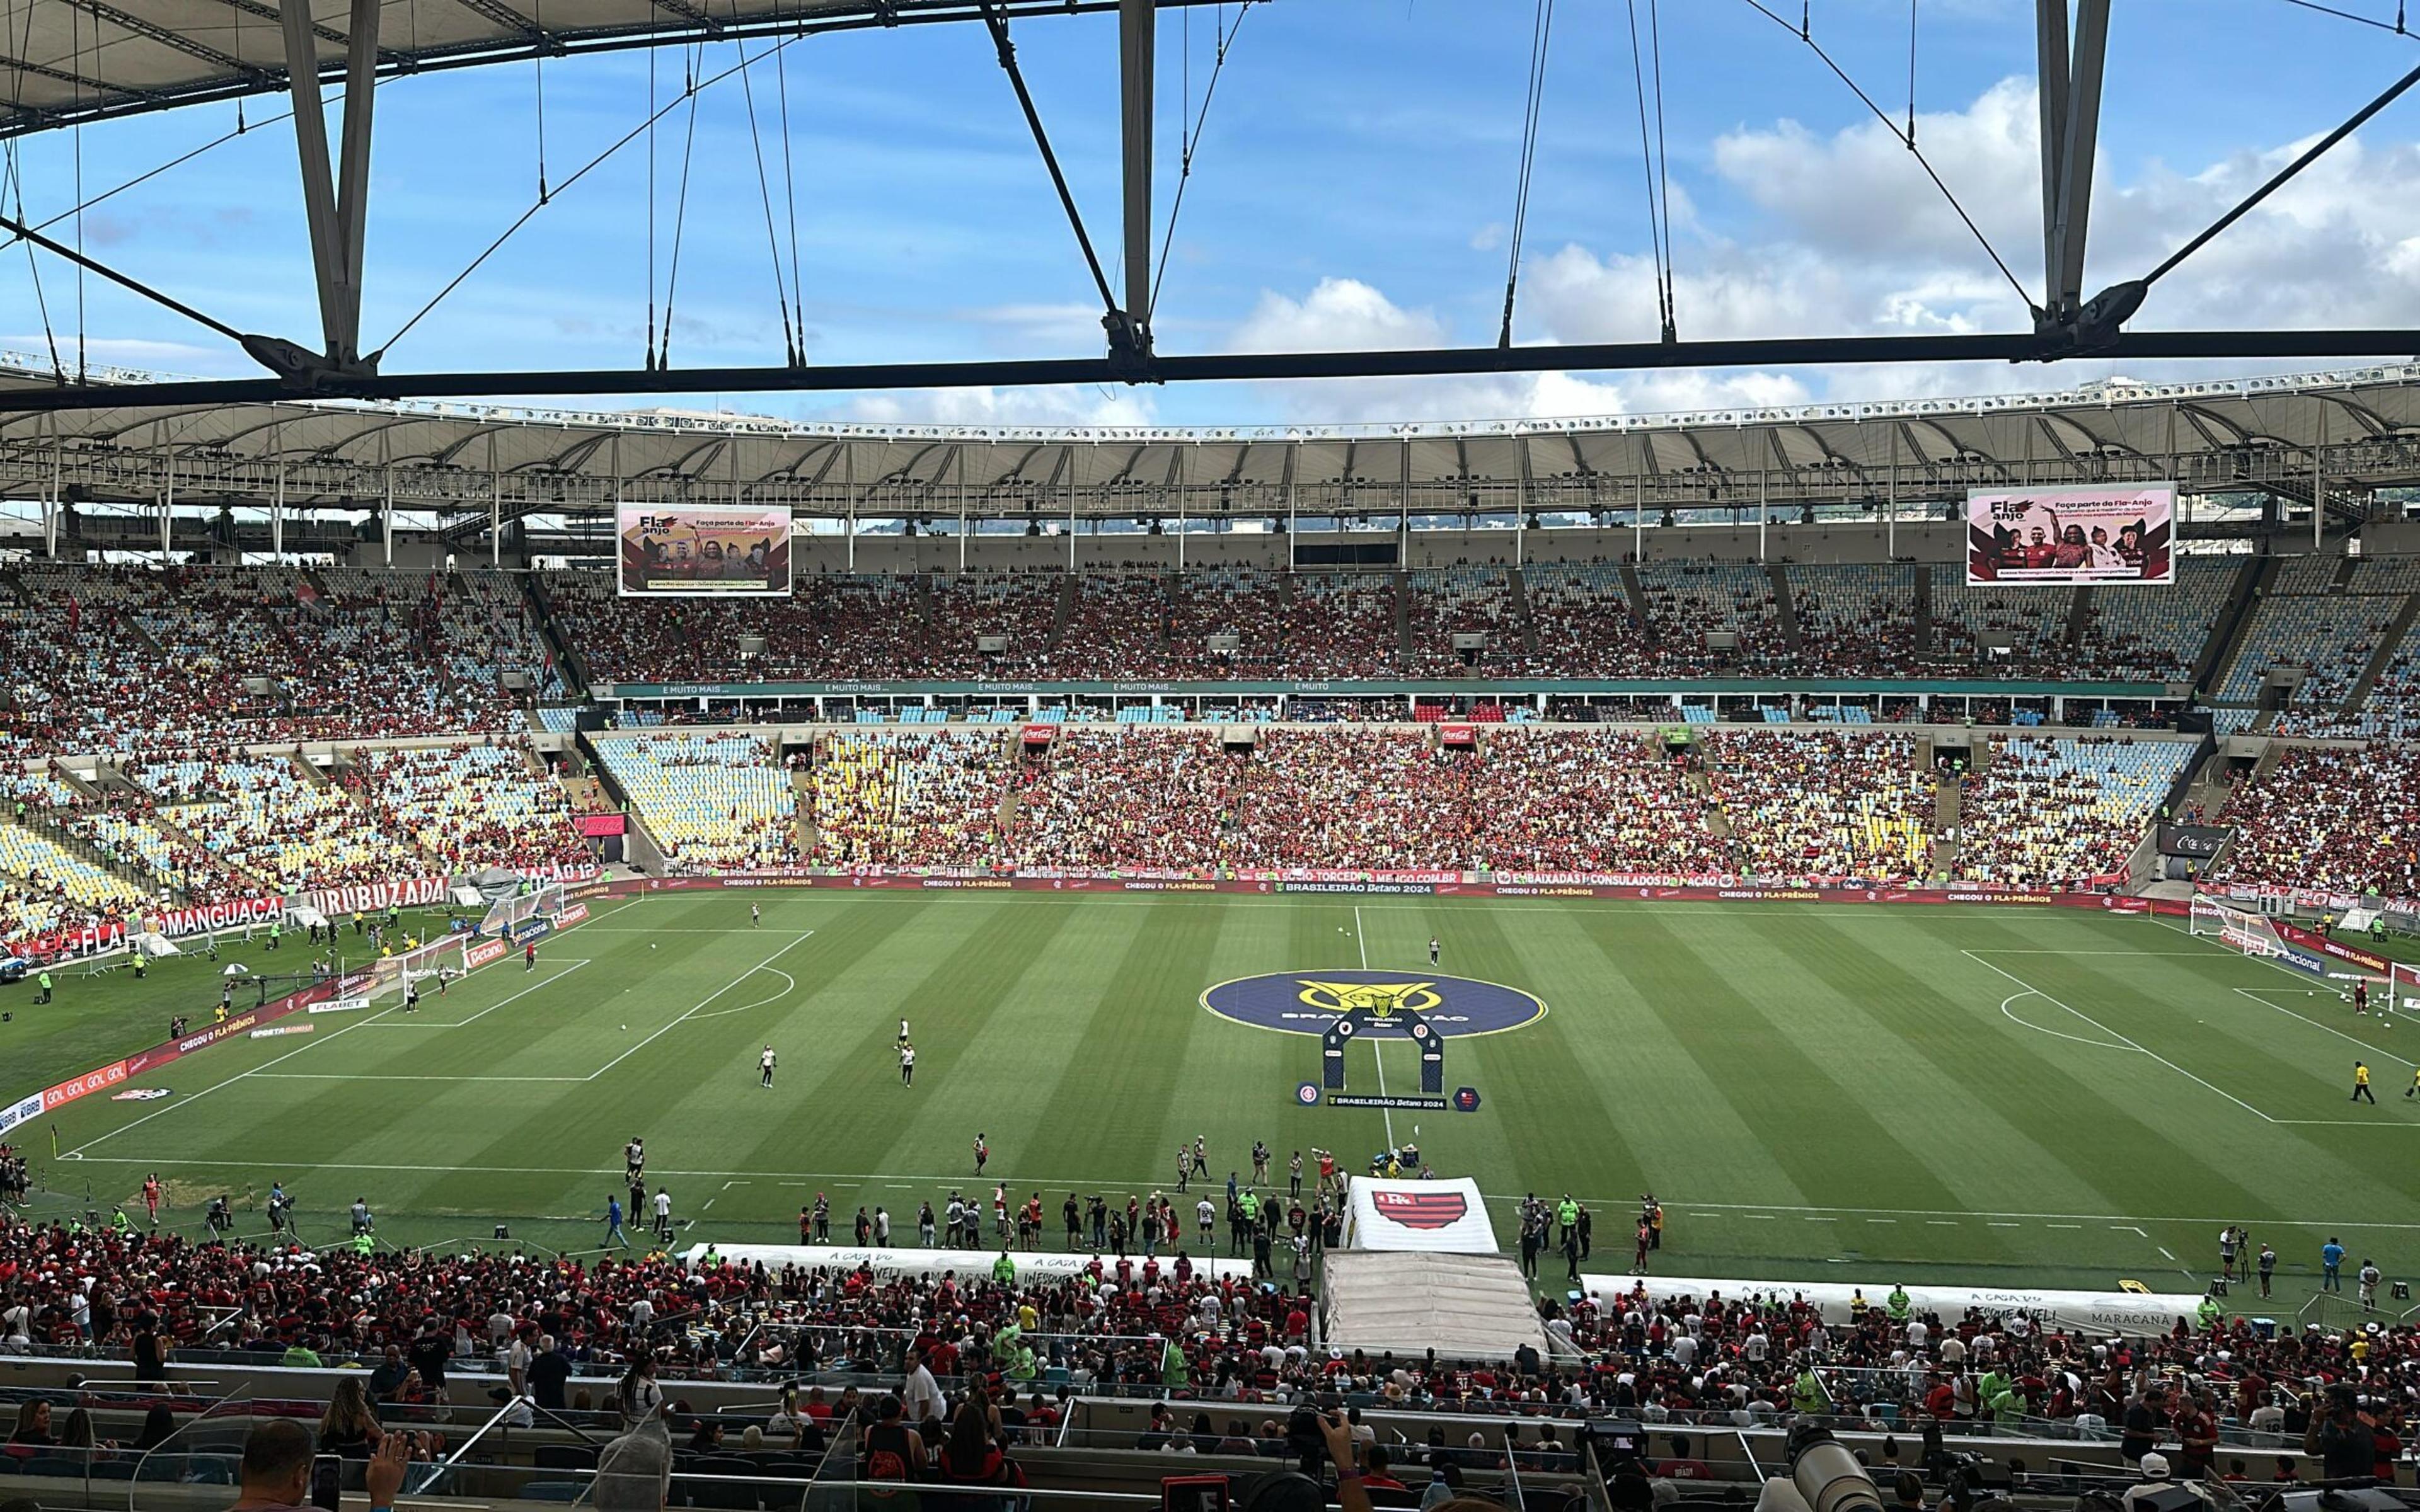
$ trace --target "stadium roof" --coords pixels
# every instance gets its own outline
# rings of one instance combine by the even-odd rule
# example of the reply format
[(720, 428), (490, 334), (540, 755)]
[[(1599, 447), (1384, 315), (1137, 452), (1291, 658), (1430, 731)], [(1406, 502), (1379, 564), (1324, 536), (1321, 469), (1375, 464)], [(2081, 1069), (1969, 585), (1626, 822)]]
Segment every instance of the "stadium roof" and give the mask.
[[(1946, 497), (1970, 485), (2169, 479), (2202, 491), (2306, 488), (2316, 457), (2332, 491), (2420, 486), (2420, 362), (2304, 375), (2160, 384), (2114, 380), (2057, 393), (1621, 416), (1326, 427), (1070, 428), (811, 424), (728, 414), (570, 410), (424, 402), (377, 404), (328, 401), (187, 408), (137, 408), (0, 416), (0, 482), (39, 489), (80, 481), (88, 498), (270, 500), (379, 499), (391, 485), (402, 508), (482, 508), (499, 497), (521, 512), (604, 507), (617, 499), (783, 501), (806, 513), (1088, 514), (1176, 513), (1180, 497), (1233, 495), (1240, 507), (1269, 508), (1293, 489), (1314, 490), (1322, 509), (1367, 504), (1451, 510), (1481, 492), (1498, 509), (1515, 493), (1543, 507), (1619, 507), (1634, 500), (1697, 502)], [(0, 387), (49, 380), (23, 364), (0, 369)]]
[[(0, 56), (0, 136), (288, 87), (279, 0), (68, 0), (12, 10), (7, 56)], [(837, 31), (979, 18), (976, 0), (381, 0), (378, 30), (380, 75), (696, 40)], [(341, 76), (350, 24), (349, 0), (309, 0), (322, 76)], [(1114, 0), (997, 0), (1003, 13), (1057, 15), (1114, 9)], [(1155, 0), (1163, 8), (1192, 0)]]

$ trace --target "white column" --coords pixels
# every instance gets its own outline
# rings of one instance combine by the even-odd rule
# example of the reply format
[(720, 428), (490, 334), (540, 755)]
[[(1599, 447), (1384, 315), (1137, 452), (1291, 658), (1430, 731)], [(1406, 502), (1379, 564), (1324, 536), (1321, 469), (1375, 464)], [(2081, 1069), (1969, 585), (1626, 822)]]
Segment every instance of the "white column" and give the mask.
[(1767, 528), (1769, 520), (1769, 487), (1770, 471), (1767, 467), (1760, 469), (1760, 514), (1758, 536), (1758, 559), (1761, 563), (1767, 560)]
[(287, 477), (287, 463), (281, 458), (277, 465), (271, 513), (272, 558), (283, 561), (284, 513)]
[(1897, 486), (1898, 482), (1897, 470), (1899, 454), (1897, 426), (1894, 422), (1889, 430), (1889, 467), (1886, 503), (1886, 559), (1896, 561), (1895, 540)]

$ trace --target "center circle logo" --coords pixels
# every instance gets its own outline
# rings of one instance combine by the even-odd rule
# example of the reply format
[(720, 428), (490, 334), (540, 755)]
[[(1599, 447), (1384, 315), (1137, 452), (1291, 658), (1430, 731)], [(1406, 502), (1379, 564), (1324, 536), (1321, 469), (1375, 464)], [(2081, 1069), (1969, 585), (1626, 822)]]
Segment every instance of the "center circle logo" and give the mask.
[(1444, 1039), (1496, 1033), (1525, 1026), (1546, 1014), (1546, 1004), (1530, 993), (1496, 983), (1466, 978), (1352, 968), (1249, 976), (1218, 983), (1202, 994), (1201, 1005), (1217, 1015), (1249, 1026), (1311, 1036), (1324, 1036), (1342, 1020), (1349, 1034), (1410, 1041), (1419, 1026)]

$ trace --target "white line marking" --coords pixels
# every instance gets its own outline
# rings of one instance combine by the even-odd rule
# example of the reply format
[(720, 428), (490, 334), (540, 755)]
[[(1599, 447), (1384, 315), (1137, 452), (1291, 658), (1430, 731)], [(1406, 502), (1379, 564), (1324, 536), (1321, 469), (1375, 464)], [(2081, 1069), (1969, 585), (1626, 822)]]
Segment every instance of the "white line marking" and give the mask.
[(2110, 1225), (2111, 1231), (2131, 1231), (2147, 1240), (2149, 1236), (2145, 1230), (2138, 1227), (2128, 1225)]
[(2114, 1039), (2123, 1041), (2125, 1044), (2267, 1122), (2274, 1124), (2277, 1120), (2251, 1104), (2190, 1072), (2048, 994), (2042, 992), (2014, 974), (1985, 960), (1974, 950), (1964, 949), (1961, 953), (2046, 1001), (2066, 1011)]
[(796, 993), (797, 985), (793, 978), (777, 968), (759, 967), (772, 975), (781, 977), (786, 984), (784, 990), (738, 1008), (721, 1010), (708, 1013), (700, 1013), (695, 1015), (699, 1020), (745, 1012), (771, 1004)]
[(2054, 1229), (2080, 1229), (2085, 1226), (2078, 1224), (2059, 1224), (2055, 1223), (2045, 1226)]
[(1890, 1218), (1868, 1218), (1863, 1221), (1870, 1225), (1896, 1225), (1898, 1220)]
[(2176, 1261), (2176, 1257), (2164, 1246), (2155, 1246), (2161, 1255), (2172, 1262)]
[(1957, 1227), (1956, 1221), (1952, 1220), (1932, 1219), (1927, 1221), (1927, 1226), (1941, 1227)]
[[(469, 1075), (454, 1076), (413, 1074), (335, 1072), (272, 1072), (256, 1071), (248, 1074), (264, 1079), (357, 1081), (362, 1080), (469, 1083), (584, 1083), (592, 1078), (582, 1076)], [(452, 1027), (457, 1026), (428, 1026), (432, 1027)]]
[(2021, 1227), (2019, 1223), (2005, 1221), (1991, 1221), (1987, 1223), (1987, 1227), (2009, 1228), (2013, 1228)]
[(554, 983), (580, 967), (591, 963), (583, 958), (563, 962), (565, 969), (553, 973), (541, 981), (514, 993), (460, 1021), (443, 1023), (410, 1018), (378, 1025), (382, 1027), (437, 1029), (462, 1028), (499, 1009)]
[(294, 1050), (276, 1057), (257, 1067), (226, 1079), (189, 1095), (172, 1100), (163, 1107), (102, 1134), (76, 1148), (72, 1153), (80, 1156), (94, 1146), (130, 1131), (160, 1116), (191, 1105), (216, 1091), (260, 1073), (276, 1065), (368, 1025), (399, 1009), (397, 1005), (334, 1031), (324, 1040), (315, 1038)]
[(617, 1056), (585, 1079), (593, 1082), (661, 1036), (687, 1020), (757, 971), (770, 965), (774, 960), (812, 936), (815, 933), (810, 929), (776, 949), (765, 959), (714, 991), (690, 1010)]
[(2378, 1058), (2411, 1067), (2420, 1067), (2420, 1063), (2383, 1051), (2367, 1041), (2327, 1024), (2270, 1000), (2269, 995), (2283, 991), (2279, 989), (2265, 990), (2236, 988), (2237, 993), (2355, 1044)]
[[(1361, 967), (1365, 972), (1370, 968), (1360, 905), (1354, 907), (1355, 937), (1359, 949)], [(1380, 1097), (1388, 1096), (1384, 1072), (1383, 1053), (1377, 1036), (1370, 1039)], [(1381, 1108), (1386, 1132), (1388, 1150), (1391, 1151), (1398, 1148), (1391, 1128), (1391, 1110)]]
[(2000, 1011), (2004, 1016), (2022, 1026), (2037, 1032), (2092, 1047), (2129, 1052), (2136, 1047), (2084, 1038), (2034, 1024), (2018, 1016), (2012, 1011), (2011, 1005), (2029, 996), (2042, 995), (2032, 990), (2009, 995), (2000, 1003)]

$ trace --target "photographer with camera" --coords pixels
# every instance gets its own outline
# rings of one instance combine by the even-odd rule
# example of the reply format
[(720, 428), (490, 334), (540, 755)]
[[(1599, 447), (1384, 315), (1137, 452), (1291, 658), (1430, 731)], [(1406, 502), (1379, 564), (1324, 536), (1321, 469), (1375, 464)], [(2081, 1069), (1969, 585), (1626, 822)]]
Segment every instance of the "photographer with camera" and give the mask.
[(2326, 1386), (2323, 1404), (2314, 1414), (2302, 1441), (2304, 1455), (2320, 1459), (2323, 1477), (2330, 1481), (2371, 1476), (2375, 1468), (2375, 1440), (2373, 1420), (2364, 1412), (2354, 1385), (2340, 1381)]

